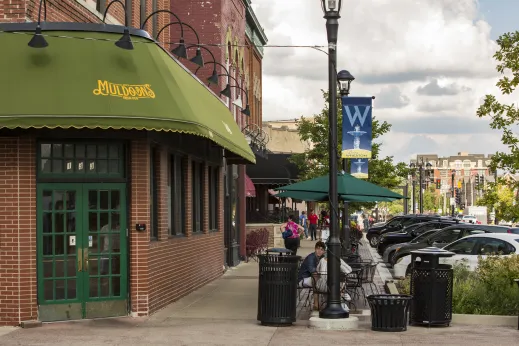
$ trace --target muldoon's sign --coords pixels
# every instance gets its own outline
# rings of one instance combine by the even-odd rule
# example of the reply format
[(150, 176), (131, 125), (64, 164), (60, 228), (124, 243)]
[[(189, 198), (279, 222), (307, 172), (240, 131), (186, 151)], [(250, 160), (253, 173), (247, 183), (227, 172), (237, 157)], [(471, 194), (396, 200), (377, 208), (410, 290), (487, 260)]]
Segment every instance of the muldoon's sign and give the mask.
[(153, 99), (155, 98), (155, 94), (152, 89), (150, 84), (134, 85), (136, 84), (120, 84), (114, 83), (104, 80), (98, 80), (97, 88), (93, 89), (93, 94), (97, 96), (110, 96), (119, 97), (126, 100)]
[(342, 134), (342, 158), (355, 158), (368, 159), (372, 157), (372, 97), (350, 97), (344, 96), (342, 99), (342, 121), (343, 125)]

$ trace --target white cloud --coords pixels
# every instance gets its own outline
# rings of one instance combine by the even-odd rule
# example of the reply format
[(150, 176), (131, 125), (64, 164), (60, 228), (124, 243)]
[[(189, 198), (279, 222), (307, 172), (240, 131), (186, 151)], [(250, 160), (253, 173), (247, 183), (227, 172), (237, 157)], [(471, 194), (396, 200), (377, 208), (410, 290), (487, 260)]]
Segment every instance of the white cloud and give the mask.
[[(348, 69), (356, 78), (352, 85), (351, 96), (376, 96), (374, 115), (393, 124), (392, 132), (384, 137), (383, 154), (407, 160), (407, 155), (418, 149), (406, 150), (405, 145), (417, 146), (415, 136), (424, 140), (423, 151), (450, 149), (454, 153), (461, 150), (472, 151), (467, 141), (475, 140), (474, 148), (486, 153), (496, 151), (500, 144), (498, 133), (482, 133), (486, 127), (485, 121), (477, 119), (475, 112), (483, 96), (488, 93), (499, 94), (495, 85), (498, 76), (495, 70), (495, 62), (492, 57), (497, 47), (496, 43), (490, 39), (490, 25), (479, 19), (477, 0), (343, 0), (343, 8), (340, 20), (337, 69)], [(302, 115), (309, 116), (319, 112), (324, 107), (320, 89), (328, 89), (327, 55), (311, 48), (265, 48), (263, 72), (263, 120), (297, 118)], [(269, 38), (269, 45), (327, 45), (325, 23), (319, 2), (315, 0), (254, 0), (257, 15)], [(431, 130), (422, 135), (424, 121), (429, 122)], [(482, 146), (480, 138), (491, 141)]]

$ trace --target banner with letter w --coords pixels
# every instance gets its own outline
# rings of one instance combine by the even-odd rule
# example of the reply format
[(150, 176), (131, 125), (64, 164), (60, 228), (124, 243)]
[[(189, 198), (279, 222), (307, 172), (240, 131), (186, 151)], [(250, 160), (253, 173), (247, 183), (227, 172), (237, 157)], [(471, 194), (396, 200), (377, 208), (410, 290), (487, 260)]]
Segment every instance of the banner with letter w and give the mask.
[(366, 158), (370, 159), (372, 156), (372, 97), (350, 97), (344, 96), (342, 99), (342, 158)]

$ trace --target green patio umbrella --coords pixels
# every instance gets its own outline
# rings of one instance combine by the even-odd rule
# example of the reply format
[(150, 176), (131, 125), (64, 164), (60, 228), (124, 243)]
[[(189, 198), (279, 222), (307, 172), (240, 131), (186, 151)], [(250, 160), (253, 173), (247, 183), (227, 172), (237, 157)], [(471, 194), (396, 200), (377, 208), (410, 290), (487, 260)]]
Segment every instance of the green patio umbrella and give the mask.
[[(275, 195), (276, 197), (285, 198), (291, 198), (306, 201), (328, 201), (328, 194), (319, 192), (293, 191), (284, 191)], [(395, 200), (399, 198), (382, 197), (355, 195), (339, 195), (339, 199), (348, 202), (390, 202)]]
[[(403, 199), (403, 196), (385, 188), (354, 177), (346, 173), (338, 173), (338, 193), (340, 199), (348, 201), (370, 202), (375, 201), (385, 201), (399, 199)], [(274, 190), (285, 192), (285, 196), (304, 200), (304, 198), (296, 197), (293, 193), (290, 197), (287, 193), (297, 192), (302, 193), (311, 193), (306, 197), (315, 200), (327, 200), (329, 188), (329, 175), (316, 178), (277, 188)], [(278, 194), (277, 197), (285, 197)]]

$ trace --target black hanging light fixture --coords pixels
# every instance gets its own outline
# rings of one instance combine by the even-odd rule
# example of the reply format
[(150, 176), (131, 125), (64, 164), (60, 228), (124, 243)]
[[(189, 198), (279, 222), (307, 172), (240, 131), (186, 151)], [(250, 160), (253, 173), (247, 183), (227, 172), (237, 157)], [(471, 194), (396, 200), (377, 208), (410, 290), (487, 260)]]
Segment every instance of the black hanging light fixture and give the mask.
[[(216, 62), (213, 54), (210, 50), (203, 46), (199, 47), (202, 48), (206, 50), (210, 53), (213, 58), (213, 60), (206, 63), (212, 63), (214, 66), (212, 74), (207, 80), (209, 84), (218, 85), (219, 83), (219, 76), (223, 76), (224, 75), (228, 76), (228, 78), (232, 78), (226, 67), (222, 64), (218, 62)], [(218, 74), (216, 69), (216, 65), (217, 65), (223, 68), (225, 72), (225, 74)], [(224, 91), (227, 93), (226, 88), (227, 90), (227, 86), (220, 94), (227, 96), (223, 93)], [(195, 71), (195, 75), (197, 74), (200, 68), (200, 67)], [(230, 88), (228, 92), (230, 96)]]
[(125, 27), (123, 32), (123, 36), (114, 44), (118, 47), (127, 50), (133, 50), (134, 48), (131, 38), (129, 27), (128, 13), (127, 13), (125, 4), (120, 0), (112, 0), (105, 9), (103, 17), (103, 23), (105, 23), (106, 17), (109, 9), (113, 4), (118, 3), (122, 6), (125, 14)]
[(226, 96), (228, 98), (232, 97), (231, 96), (231, 87), (229, 83), (228, 82), (226, 86), (220, 93), (220, 95)]
[(43, 3), (44, 13), (44, 21), (46, 21), (46, 0), (40, 0), (39, 7), (38, 16), (38, 20), (34, 35), (33, 36), (27, 45), (33, 48), (44, 48), (48, 46), (49, 45), (42, 34), (41, 23), (41, 15), (42, 5)]
[(178, 22), (173, 22), (169, 23), (160, 30), (156, 36), (156, 40), (157, 40), (161, 32), (166, 28), (172, 25), (176, 24), (180, 24), (181, 34), (180, 41), (179, 45), (171, 50), (171, 53), (181, 58), (188, 59), (187, 53), (187, 49), (185, 44), (184, 35), (184, 31), (183, 29), (184, 25), (192, 29), (198, 40), (198, 35), (194, 29), (190, 25), (183, 23), (177, 15), (173, 12), (169, 10), (161, 9), (163, 10), (158, 10), (153, 12), (142, 22), (141, 29), (144, 30), (147, 22), (150, 18), (160, 13), (168, 13), (176, 18)]
[(215, 67), (213, 70), (212, 74), (208, 79), (209, 84), (219, 85), (219, 79), (218, 74)]

